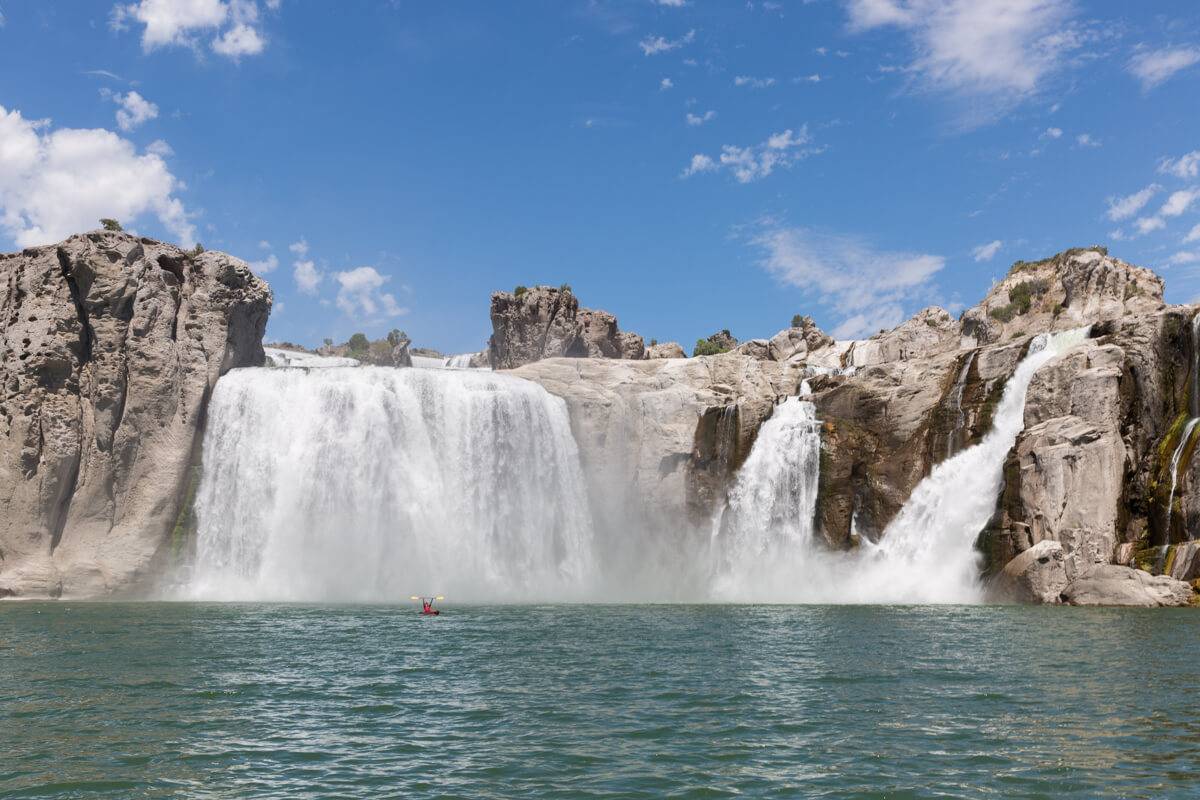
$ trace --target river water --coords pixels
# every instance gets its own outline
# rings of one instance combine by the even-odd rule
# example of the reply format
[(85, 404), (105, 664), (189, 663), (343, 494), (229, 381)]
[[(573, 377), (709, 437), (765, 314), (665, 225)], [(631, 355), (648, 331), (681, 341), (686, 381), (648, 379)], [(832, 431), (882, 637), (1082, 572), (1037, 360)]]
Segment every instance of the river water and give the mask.
[(193, 603), (97, 604), (5, 603), (0, 609), (0, 796), (53, 798), (706, 797), (1195, 797), (1200, 795), (1200, 618), (1194, 611), (965, 606), (453, 606), (440, 618), (419, 618), (410, 607), (203, 604)]

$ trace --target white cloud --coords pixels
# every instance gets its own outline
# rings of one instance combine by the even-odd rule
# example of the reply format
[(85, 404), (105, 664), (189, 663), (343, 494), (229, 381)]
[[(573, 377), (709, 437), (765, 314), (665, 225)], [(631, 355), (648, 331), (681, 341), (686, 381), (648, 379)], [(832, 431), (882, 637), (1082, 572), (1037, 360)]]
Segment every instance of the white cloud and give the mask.
[(272, 271), (277, 267), (279, 262), (275, 254), (271, 253), (265, 259), (248, 262), (252, 271), (259, 275), (266, 274)]
[(805, 124), (797, 133), (790, 129), (772, 135), (764, 142), (754, 146), (744, 147), (724, 145), (717, 160), (702, 154), (694, 155), (689, 166), (685, 169), (682, 176), (687, 177), (702, 172), (728, 169), (741, 184), (768, 176), (777, 168), (786, 168), (809, 156), (820, 152), (820, 148), (809, 147), (811, 140)]
[(996, 114), (994, 99), (1003, 98), (1011, 104), (1035, 92), (1046, 77), (1061, 67), (1070, 52), (1078, 48), (1083, 38), (1069, 23), (1075, 11), (1073, 0), (846, 0), (851, 30), (860, 31), (882, 27), (896, 27), (908, 32), (916, 55), (907, 70), (924, 89), (993, 98), (991, 113)]
[(975, 261), (979, 262), (991, 260), (1001, 248), (1003, 244), (1001, 240), (995, 240), (978, 246), (972, 249), (972, 255)]
[(660, 90), (667, 90), (673, 88), (674, 85), (672, 79), (664, 77), (660, 82)]
[(1177, 217), (1185, 213), (1195, 200), (1200, 197), (1200, 189), (1195, 188), (1184, 190), (1180, 190), (1172, 193), (1159, 211), (1160, 216), (1173, 217)]
[(672, 51), (692, 42), (695, 37), (695, 30), (689, 30), (685, 35), (675, 40), (669, 40), (662, 36), (648, 36), (638, 44), (646, 57)]
[(392, 294), (379, 291), (391, 277), (381, 275), (371, 266), (363, 266), (347, 271), (334, 273), (339, 286), (336, 302), (337, 307), (349, 316), (356, 318), (396, 317), (407, 313), (407, 309), (400, 307)]
[(299, 259), (293, 263), (293, 277), (299, 291), (314, 296), (324, 276), (315, 266), (313, 260)]
[(116, 118), (118, 126), (122, 131), (130, 132), (148, 121), (157, 118), (159, 110), (157, 105), (147, 100), (136, 91), (131, 91), (124, 95), (102, 92), (120, 106), (116, 112)]
[(1196, 224), (1183, 239), (1183, 243), (1190, 243), (1200, 241), (1200, 224)]
[(686, 4), (685, 0), (654, 0), (655, 4), (661, 6), (666, 7), (679, 8), (685, 6)]
[(1088, 133), (1083, 133), (1076, 136), (1076, 141), (1079, 146), (1084, 147), (1092, 147), (1096, 148), (1100, 147), (1102, 143), (1098, 140), (1094, 138)]
[(694, 154), (689, 165), (682, 174), (682, 178), (701, 173), (713, 171), (718, 168), (716, 162), (709, 156), (702, 154)]
[(704, 114), (699, 115), (688, 112), (686, 116), (686, 121), (689, 126), (700, 126), (716, 117), (716, 112), (712, 110), (708, 110)]
[(159, 156), (164, 159), (172, 156), (174, 152), (167, 142), (161, 139), (156, 139), (146, 146), (146, 152)]
[(1063, 134), (1063, 129), (1055, 127), (1050, 127), (1044, 131), (1040, 138), (1059, 139)]
[(1170, 174), (1183, 179), (1198, 177), (1200, 173), (1200, 149), (1183, 155), (1176, 159), (1164, 158), (1160, 161), (1158, 172), (1165, 174)]
[(799, 76), (792, 79), (792, 83), (802, 83), (806, 82), (811, 83), (819, 83), (822, 79), (821, 75), (817, 73), (814, 73), (806, 76)]
[(1175, 74), (1200, 62), (1200, 47), (1186, 46), (1143, 51), (1133, 56), (1126, 68), (1141, 82), (1144, 92), (1152, 89), (1169, 79)]
[(1153, 216), (1151, 217), (1143, 217), (1136, 220), (1135, 224), (1140, 234), (1147, 234), (1165, 227), (1166, 223), (1161, 217)]
[(1174, 254), (1167, 259), (1167, 263), (1172, 266), (1190, 264), (1200, 262), (1200, 253), (1192, 251), (1181, 251)]
[(774, 85), (776, 81), (775, 77), (761, 78), (746, 76), (736, 76), (734, 80), (734, 85), (740, 87), (747, 86), (754, 89), (760, 89), (767, 88)]
[(256, 55), (262, 52), (265, 47), (265, 42), (256, 29), (244, 24), (239, 24), (226, 31), (212, 43), (213, 50), (219, 54), (235, 60), (247, 55)]
[(946, 265), (943, 257), (934, 255), (876, 250), (858, 238), (817, 232), (809, 229), (783, 227), (768, 230), (751, 241), (765, 253), (760, 265), (781, 282), (817, 296), (820, 301), (830, 304), (844, 316), (832, 333), (837, 338), (867, 336), (882, 328), (892, 327), (904, 320), (904, 301), (915, 299), (928, 292), (932, 278)]
[(26, 121), (18, 110), (8, 111), (0, 105), (0, 225), (20, 247), (56, 242), (74, 233), (95, 228), (102, 217), (114, 217), (128, 225), (144, 215), (154, 215), (186, 248), (195, 244), (195, 230), (181, 201), (174, 195), (182, 187), (158, 152), (139, 153), (133, 143), (105, 129), (51, 129), (49, 121)]
[(1162, 187), (1157, 184), (1152, 184), (1139, 191), (1124, 197), (1109, 197), (1107, 216), (1111, 221), (1118, 221), (1130, 218), (1142, 209)]
[[(111, 15), (111, 26), (116, 30), (126, 30), (130, 23), (144, 25), (141, 40), (142, 48), (146, 53), (165, 46), (184, 46), (198, 50), (201, 36), (210, 32), (216, 34), (211, 42), (212, 51), (235, 60), (242, 56), (260, 54), (265, 46), (265, 40), (257, 27), (259, 14), (256, 0), (139, 0), (127, 4), (114, 6)], [(274, 10), (279, 8), (277, 0), (268, 0), (267, 5)]]
[(309, 249), (309, 245), (305, 239), (301, 238), (300, 240), (289, 245), (289, 251), (301, 258), (307, 255)]

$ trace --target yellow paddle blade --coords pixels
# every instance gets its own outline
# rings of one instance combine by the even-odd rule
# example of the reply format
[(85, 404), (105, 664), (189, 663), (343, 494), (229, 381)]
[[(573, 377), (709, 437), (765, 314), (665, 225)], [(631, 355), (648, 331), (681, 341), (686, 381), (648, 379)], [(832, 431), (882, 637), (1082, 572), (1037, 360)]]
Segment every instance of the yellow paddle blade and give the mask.
[(417, 596), (410, 596), (410, 600), (418, 600), (421, 599)]
[(440, 601), (445, 599), (445, 597), (443, 596), (437, 596), (435, 599)]

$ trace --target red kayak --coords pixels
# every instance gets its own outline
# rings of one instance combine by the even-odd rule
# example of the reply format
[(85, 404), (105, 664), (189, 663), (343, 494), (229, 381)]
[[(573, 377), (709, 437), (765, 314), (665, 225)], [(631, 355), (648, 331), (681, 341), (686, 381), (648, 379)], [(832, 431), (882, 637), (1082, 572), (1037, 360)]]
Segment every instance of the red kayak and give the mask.
[(440, 610), (431, 610), (427, 611), (423, 610), (417, 613), (423, 616), (435, 616), (440, 614)]

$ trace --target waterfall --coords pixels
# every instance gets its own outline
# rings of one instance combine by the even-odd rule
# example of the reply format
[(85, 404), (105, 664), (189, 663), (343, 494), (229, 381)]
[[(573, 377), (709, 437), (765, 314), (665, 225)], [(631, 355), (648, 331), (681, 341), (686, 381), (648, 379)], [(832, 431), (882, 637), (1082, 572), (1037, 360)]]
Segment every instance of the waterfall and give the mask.
[(586, 490), (564, 401), (531, 382), (483, 371), (359, 367), (322, 369), (235, 369), (219, 380), (210, 405), (196, 509), (198, 521), (195, 564), (187, 593), (194, 598), (375, 601), (405, 600), (412, 594), (444, 593), (460, 600), (569, 599), (585, 595), (593, 575), (592, 530)]
[(748, 458), (742, 466), (724, 507), (714, 519), (714, 590), (717, 596), (736, 598), (769, 577), (764, 575), (764, 569), (774, 571), (782, 559), (793, 559), (811, 551), (814, 534), (814, 520), (819, 474), (820, 446), (820, 426), (813, 403), (792, 397), (775, 407), (774, 414), (762, 425)]
[(1200, 312), (1192, 318), (1191, 332), (1192, 358), (1190, 379), (1189, 410), (1190, 417), (1185, 424), (1178, 443), (1171, 457), (1171, 481), (1167, 507), (1167, 521), (1168, 535), (1174, 512), (1173, 501), (1178, 482), (1178, 467), (1193, 432), (1200, 420)]
[(977, 602), (980, 598), (975, 541), (994, 512), (1003, 476), (1003, 464), (1024, 426), (1024, 408), (1028, 387), (1037, 370), (1068, 348), (1086, 339), (1089, 330), (1085, 328), (1038, 336), (1006, 384), (990, 430), (983, 440), (937, 465), (917, 487), (900, 511), (884, 530), (878, 544), (864, 546), (862, 569), (854, 588), (858, 599), (888, 602)]
[(264, 347), (264, 352), (271, 366), (284, 367), (303, 367), (316, 368), (357, 366), (360, 362), (353, 358), (322, 356), (310, 353), (268, 347)]
[(945, 454), (944, 458), (948, 459), (954, 454), (958, 447), (961, 432), (965, 425), (965, 417), (962, 407), (962, 403), (967, 379), (977, 351), (969, 351), (949, 396), (955, 416), (955, 426), (947, 435)]

